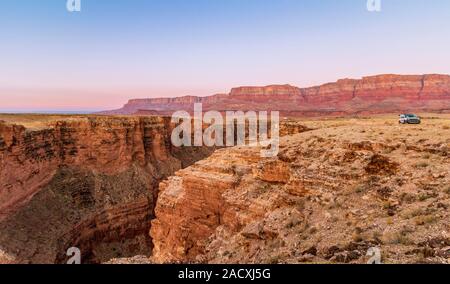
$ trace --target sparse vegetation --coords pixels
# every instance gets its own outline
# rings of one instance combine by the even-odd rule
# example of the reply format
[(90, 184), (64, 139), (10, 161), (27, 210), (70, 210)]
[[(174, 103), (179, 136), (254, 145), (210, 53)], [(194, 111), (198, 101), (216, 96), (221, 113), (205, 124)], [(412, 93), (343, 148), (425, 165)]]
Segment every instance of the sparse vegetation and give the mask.
[(369, 187), (365, 184), (359, 184), (361, 185), (357, 185), (354, 189), (354, 192), (357, 193), (363, 193), (367, 191)]
[(426, 192), (419, 194), (418, 199), (418, 200), (423, 202), (424, 201), (428, 200), (428, 199), (437, 197), (439, 195), (435, 192)]
[(301, 223), (301, 221), (297, 219), (292, 219), (286, 224), (286, 228), (289, 229), (290, 229), (297, 226)]
[(450, 186), (449, 186), (444, 190), (444, 194), (445, 193), (448, 195), (450, 195)]
[(309, 234), (314, 234), (319, 230), (317, 228), (313, 226), (313, 228), (312, 226), (309, 230)]
[(269, 264), (279, 264), (280, 260), (280, 257), (278, 256), (275, 256), (271, 257), (268, 261)]
[(426, 168), (430, 165), (426, 162), (424, 161), (422, 162), (420, 162), (415, 165), (416, 168)]
[(380, 231), (376, 230), (377, 231), (373, 231), (372, 234), (372, 238), (377, 241), (380, 240), (381, 240), (382, 236), (382, 233)]
[(436, 216), (431, 215), (427, 215), (425, 216), (420, 216), (416, 217), (415, 221), (416, 225), (425, 225), (430, 224), (436, 222), (437, 218)]
[(422, 208), (416, 208), (408, 210), (402, 214), (402, 217), (406, 219), (410, 219), (419, 216), (424, 215), (425, 213)]
[(412, 242), (410, 238), (406, 235), (406, 232), (401, 232), (403, 231), (399, 232), (394, 232), (386, 233), (382, 238), (383, 243), (387, 244), (396, 245), (400, 244), (405, 245), (410, 245)]
[(409, 193), (402, 193), (400, 197), (400, 199), (401, 201), (406, 203), (409, 204), (414, 202), (417, 201), (417, 196), (415, 194)]

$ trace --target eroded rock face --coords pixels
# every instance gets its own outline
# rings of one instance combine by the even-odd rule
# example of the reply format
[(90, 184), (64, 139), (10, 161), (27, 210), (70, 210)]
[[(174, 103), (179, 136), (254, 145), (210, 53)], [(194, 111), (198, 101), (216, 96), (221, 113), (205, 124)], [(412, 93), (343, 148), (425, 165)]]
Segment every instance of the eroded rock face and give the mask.
[[(0, 122), (0, 263), (63, 263), (67, 260), (66, 252), (71, 246), (81, 249), (84, 264), (104, 262), (114, 258), (131, 257), (138, 255), (151, 255), (152, 243), (149, 232), (158, 193), (159, 183), (179, 170), (213, 154), (214, 147), (174, 147), (170, 141), (173, 128), (170, 117), (93, 117), (69, 117), (51, 122), (37, 129), (28, 129), (23, 126)], [(281, 136), (309, 130), (304, 126), (284, 121), (280, 129)]]
[(11, 262), (52, 263), (65, 261), (67, 249), (73, 246), (81, 249), (84, 262), (102, 262), (114, 257), (151, 253), (151, 240), (148, 235), (158, 189), (159, 182), (176, 171), (210, 155), (214, 149), (199, 147), (193, 149), (173, 148), (169, 137), (174, 126), (170, 124), (170, 118), (156, 117), (123, 118), (115, 117), (87, 117), (57, 121), (40, 130), (29, 130), (22, 126), (0, 123), (0, 258), (0, 262)]
[(303, 117), (308, 116), (339, 116), (360, 114), (361, 115), (379, 113), (431, 111), (450, 112), (450, 75), (445, 75), (433, 74), (429, 75), (382, 75), (366, 77), (359, 80), (353, 79), (344, 79), (336, 82), (308, 88), (300, 88), (288, 85), (277, 85), (262, 87), (241, 87), (232, 89), (229, 94), (221, 94), (208, 97), (189, 97), (153, 99), (143, 99), (131, 100), (121, 109), (103, 113), (108, 114), (141, 114), (158, 113), (167, 115), (181, 109), (192, 112), (194, 103), (203, 103), (204, 111), (213, 110), (219, 111), (234, 110), (271, 110), (280, 111), (282, 115)]
[(86, 169), (107, 174), (117, 174), (135, 164), (142, 167), (149, 165), (162, 166), (157, 172), (163, 176), (181, 168), (181, 162), (171, 155), (170, 131), (171, 127), (169, 119), (153, 117), (154, 118), (89, 118), (72, 121), (59, 121), (42, 130), (33, 131), (27, 130), (23, 126), (0, 124), (0, 131), (4, 145), (0, 151), (0, 158), (1, 167), (0, 178), (2, 189), (0, 193), (0, 214), (3, 214), (16, 205), (24, 202), (37, 191), (40, 186), (49, 182), (60, 165), (81, 166)]
[(81, 250), (83, 263), (97, 263), (118, 256), (133, 256), (137, 254), (151, 254), (151, 241), (146, 231), (153, 216), (153, 209), (155, 201), (152, 195), (152, 184), (156, 182), (145, 170), (136, 165), (118, 175), (107, 175), (72, 167), (63, 167), (59, 169), (49, 183), (38, 191), (29, 202), (8, 216), (0, 222), (0, 229), (2, 233), (0, 237), (1, 250), (13, 255), (16, 262), (24, 263), (65, 263), (67, 259), (66, 252), (68, 248), (76, 247)]
[[(399, 263), (433, 262), (444, 263), (448, 262), (446, 242), (449, 238), (450, 174), (449, 152), (450, 132), (441, 130), (441, 126), (405, 128), (381, 123), (377, 126), (355, 125), (333, 126), (316, 130), (282, 139), (281, 151), (278, 157), (271, 159), (261, 159), (258, 149), (244, 148), (220, 149), (208, 158), (180, 171), (160, 185), (161, 190), (156, 210), (156, 219), (152, 221), (151, 234), (155, 246), (152, 261), (160, 263), (186, 262), (217, 263), (303, 263), (308, 262), (365, 263), (367, 250), (372, 247), (381, 247), (383, 261)], [(437, 246), (428, 245), (429, 239), (444, 240)], [(370, 133), (384, 133), (375, 137)], [(433, 135), (437, 130), (441, 135)]]

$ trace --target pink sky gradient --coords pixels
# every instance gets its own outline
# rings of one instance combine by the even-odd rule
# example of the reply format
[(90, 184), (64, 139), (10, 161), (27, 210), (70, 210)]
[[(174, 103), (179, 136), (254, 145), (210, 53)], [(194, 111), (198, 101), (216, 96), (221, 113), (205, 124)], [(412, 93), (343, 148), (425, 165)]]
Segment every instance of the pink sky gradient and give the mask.
[(344, 78), (355, 78), (386, 73), (403, 74), (450, 73), (450, 16), (450, 1), (409, 0), (406, 6), (405, 1), (383, 1), (382, 13), (367, 12), (366, 1), (342, 0), (304, 0), (300, 1), (282, 0), (193, 0), (111, 1), (108, 6), (102, 1), (86, 1), (81, 13), (68, 13), (63, 5), (56, 5), (60, 1), (2, 0), (0, 6), (0, 112), (33, 111), (93, 111), (119, 108), (131, 98), (161, 97), (193, 95), (204, 96), (228, 92), (233, 87), (254, 85), (289, 84), (301, 87), (307, 87), (335, 81)]

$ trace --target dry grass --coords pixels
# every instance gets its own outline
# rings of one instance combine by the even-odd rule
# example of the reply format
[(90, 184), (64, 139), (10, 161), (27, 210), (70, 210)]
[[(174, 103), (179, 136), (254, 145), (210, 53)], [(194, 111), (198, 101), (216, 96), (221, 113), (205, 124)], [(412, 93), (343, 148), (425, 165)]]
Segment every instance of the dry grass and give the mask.
[(386, 233), (382, 236), (382, 240), (384, 244), (399, 245), (397, 244), (406, 245), (410, 245), (412, 242), (410, 238), (408, 237), (406, 232), (389, 232), (391, 233)]
[(444, 190), (444, 194), (445, 193), (448, 195), (450, 195), (450, 186), (449, 186)]
[(420, 208), (416, 208), (408, 210), (402, 214), (402, 217), (406, 219), (409, 219), (420, 216), (425, 214), (425, 212)]
[(61, 115), (27, 114), (0, 114), (0, 121), (3, 121), (9, 124), (14, 124), (21, 125), (31, 130), (37, 130), (47, 128), (49, 124), (57, 121), (64, 120), (78, 120), (89, 117), (86, 115)]
[(433, 215), (428, 215), (424, 216), (420, 216), (416, 217), (415, 221), (416, 225), (424, 225), (431, 224), (437, 221), (437, 217)]
[(427, 168), (429, 165), (430, 164), (424, 161), (422, 162), (420, 162), (415, 165), (416, 168)]

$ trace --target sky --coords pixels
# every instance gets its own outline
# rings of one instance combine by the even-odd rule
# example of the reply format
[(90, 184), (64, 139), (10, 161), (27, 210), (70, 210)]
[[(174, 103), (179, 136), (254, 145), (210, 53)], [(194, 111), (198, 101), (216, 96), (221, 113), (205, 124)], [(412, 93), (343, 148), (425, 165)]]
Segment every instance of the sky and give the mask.
[(67, 12), (65, 0), (0, 0), (0, 112), (63, 111), (92, 111), (119, 108), (131, 98), (159, 97), (193, 95), (203, 96), (227, 92), (234, 86), (289, 84), (301, 87), (313, 86), (343, 78), (359, 78), (363, 76), (388, 73), (407, 74), (441, 73), (450, 74), (450, 0), (381, 0), (381, 12), (368, 12), (366, 0), (81, 0), (81, 12)]

